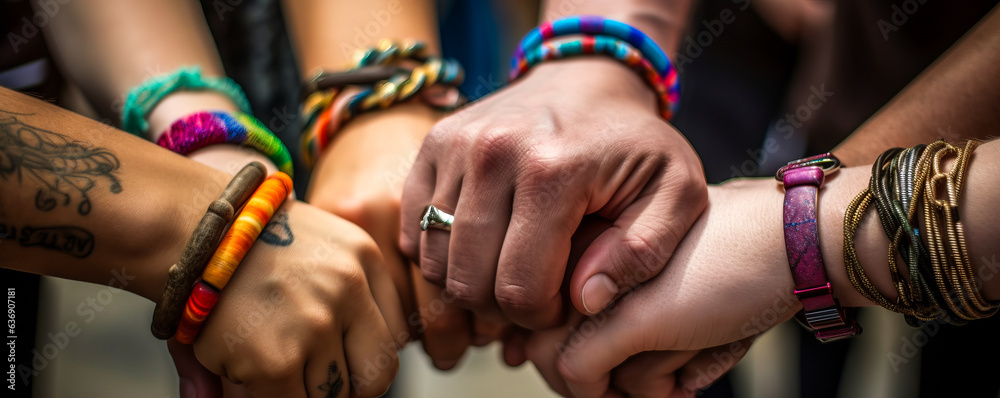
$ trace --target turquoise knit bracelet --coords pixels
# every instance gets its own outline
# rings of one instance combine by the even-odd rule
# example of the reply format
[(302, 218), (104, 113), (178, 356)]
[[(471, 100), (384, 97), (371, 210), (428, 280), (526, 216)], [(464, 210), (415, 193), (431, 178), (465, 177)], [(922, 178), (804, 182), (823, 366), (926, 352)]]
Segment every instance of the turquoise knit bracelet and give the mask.
[(122, 127), (125, 131), (144, 138), (149, 126), (145, 116), (161, 101), (168, 95), (179, 90), (213, 90), (230, 97), (241, 111), (248, 114), (252, 113), (249, 102), (242, 90), (233, 80), (226, 78), (203, 77), (198, 66), (180, 68), (171, 74), (152, 77), (146, 81), (130, 90), (127, 96), (122, 115)]

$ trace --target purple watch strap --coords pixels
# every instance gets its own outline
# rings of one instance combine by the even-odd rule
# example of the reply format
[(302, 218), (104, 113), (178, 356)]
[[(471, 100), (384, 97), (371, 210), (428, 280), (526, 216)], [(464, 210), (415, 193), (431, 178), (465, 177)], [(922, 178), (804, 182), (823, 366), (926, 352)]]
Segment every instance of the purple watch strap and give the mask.
[(825, 342), (854, 336), (861, 333), (861, 328), (854, 319), (852, 312), (842, 308), (832, 294), (832, 289), (825, 272), (825, 267), (819, 245), (819, 231), (817, 221), (817, 210), (818, 192), (824, 182), (826, 173), (837, 169), (839, 162), (830, 155), (826, 155), (833, 159), (831, 168), (802, 163), (809, 161), (815, 164), (816, 159), (820, 159), (822, 155), (791, 163), (780, 170), (778, 174), (785, 187), (783, 219), (785, 244), (787, 256), (795, 284), (795, 296), (803, 303), (804, 324), (815, 331), (818, 339)]
[(819, 247), (817, 221), (816, 223), (817, 208), (816, 204), (818, 191), (824, 180), (823, 171), (817, 167), (807, 167), (786, 171), (783, 178), (785, 187), (784, 208), (783, 216), (785, 243), (789, 264), (795, 277), (796, 289), (803, 290), (827, 284), (825, 269)]

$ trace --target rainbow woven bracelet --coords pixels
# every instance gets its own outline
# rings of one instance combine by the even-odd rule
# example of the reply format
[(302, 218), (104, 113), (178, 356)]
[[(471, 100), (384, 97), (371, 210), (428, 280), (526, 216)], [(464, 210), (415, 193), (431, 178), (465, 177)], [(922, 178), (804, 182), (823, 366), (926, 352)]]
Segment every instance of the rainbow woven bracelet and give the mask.
[(192, 113), (172, 123), (157, 142), (160, 146), (185, 156), (194, 151), (210, 145), (227, 143), (247, 146), (256, 150), (268, 157), (279, 170), (289, 175), (293, 175), (293, 165), (290, 153), (281, 141), (257, 119), (247, 114), (239, 112), (234, 114), (218, 111)]
[(226, 77), (208, 77), (202, 76), (200, 67), (193, 66), (179, 68), (171, 74), (155, 76), (132, 88), (127, 95), (122, 114), (122, 129), (128, 132), (144, 138), (149, 126), (146, 117), (164, 98), (176, 91), (183, 90), (213, 90), (229, 97), (240, 110), (246, 113), (250, 113), (251, 109), (248, 99), (238, 84)]
[[(517, 61), (517, 69), (512, 69), (510, 79), (515, 80), (535, 65), (544, 61), (583, 55), (601, 54), (610, 56), (633, 68), (646, 82), (657, 95), (661, 114), (665, 119), (669, 120), (675, 112), (679, 94), (676, 90), (672, 91), (668, 90), (663, 79), (639, 51), (624, 41), (606, 35), (587, 35), (579, 38), (561, 41), (547, 40), (536, 47), (522, 53), (522, 58)], [(676, 73), (671, 78), (676, 81)]]

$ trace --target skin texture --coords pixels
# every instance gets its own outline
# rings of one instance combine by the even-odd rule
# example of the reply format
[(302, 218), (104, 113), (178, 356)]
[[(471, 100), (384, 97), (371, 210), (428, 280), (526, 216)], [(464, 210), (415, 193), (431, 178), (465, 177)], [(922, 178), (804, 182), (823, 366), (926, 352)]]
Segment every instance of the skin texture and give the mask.
[[(424, 280), (416, 267), (400, 251), (398, 243), (400, 207), (403, 183), (423, 139), (442, 114), (418, 100), (356, 117), (339, 130), (330, 134), (333, 139), (314, 167), (306, 201), (358, 224), (374, 237), (385, 257), (385, 270), (392, 278), (399, 293), (409, 340), (421, 340), (425, 350), (439, 369), (453, 369), (469, 345), (482, 345), (499, 338), (507, 330), (502, 323), (484, 322), (460, 307), (443, 289)], [(336, 71), (346, 69), (355, 51), (374, 45), (380, 38), (417, 39), (427, 44), (427, 54), (438, 54), (440, 50), (434, 6), (432, 1), (296, 1), (283, 2), (303, 76), (310, 76), (318, 70)], [(373, 36), (368, 33), (375, 25), (379, 26), (378, 35)]]
[[(172, 347), (185, 393), (225, 390), (236, 395), (247, 393), (257, 396), (328, 396), (329, 364), (338, 363), (345, 386), (338, 396), (370, 396), (384, 393), (399, 367), (395, 349), (399, 346), (379, 309), (398, 319), (402, 316), (391, 280), (380, 271), (382, 258), (374, 242), (363, 230), (344, 220), (305, 204), (288, 199), (279, 214), (293, 237), (289, 245), (254, 244), (230, 283), (193, 346)], [(154, 300), (160, 297), (168, 268), (180, 255), (194, 226), (231, 177), (107, 126), (7, 90), (0, 90), (3, 125), (2, 164), (18, 173), (5, 173), (0, 180), (4, 194), (0, 203), (0, 224), (49, 226), (57, 223), (93, 234), (92, 252), (82, 258), (39, 245), (0, 244), (4, 267), (46, 275), (112, 285)], [(36, 200), (39, 190), (48, 189), (40, 180), (25, 177), (27, 161), (41, 160), (54, 164), (86, 151), (106, 153), (118, 167), (111, 169), (85, 162), (67, 163), (65, 170), (88, 169), (90, 211), (81, 215), (78, 206), (85, 198), (77, 192), (69, 192), (66, 205), (47, 209)], [(26, 158), (39, 142), (76, 149)], [(252, 316), (266, 311), (268, 323)], [(72, 181), (81, 187), (85, 180), (77, 177)], [(326, 275), (322, 278), (305, 278), (301, 275)], [(369, 367), (365, 359), (384, 366)], [(15, 130), (8, 121), (19, 121)], [(195, 357), (205, 368), (196, 367)], [(222, 387), (223, 378), (231, 383)]]
[[(682, 136), (656, 116), (653, 93), (626, 67), (609, 60), (590, 58), (552, 62), (536, 67), (521, 80), (438, 123), (426, 139), (407, 182), (403, 197), (401, 246), (408, 257), (418, 260), (424, 277), (447, 289), (462, 306), (493, 320), (507, 319), (527, 328), (549, 327), (560, 323), (568, 303), (560, 293), (571, 236), (585, 214), (596, 214), (618, 223), (606, 235), (594, 241), (591, 252), (585, 254), (569, 286), (570, 303), (580, 311), (592, 314), (642, 280), (631, 280), (632, 266), (657, 272), (705, 204), (704, 180), (699, 160)], [(625, 22), (644, 30), (669, 53), (673, 53), (689, 7), (688, 2), (627, 1), (614, 4), (599, 2), (575, 3), (555, 1), (545, 3), (541, 17), (545, 20), (580, 14), (597, 14)], [(414, 222), (428, 203), (457, 216), (451, 234), (434, 230), (421, 232)]]

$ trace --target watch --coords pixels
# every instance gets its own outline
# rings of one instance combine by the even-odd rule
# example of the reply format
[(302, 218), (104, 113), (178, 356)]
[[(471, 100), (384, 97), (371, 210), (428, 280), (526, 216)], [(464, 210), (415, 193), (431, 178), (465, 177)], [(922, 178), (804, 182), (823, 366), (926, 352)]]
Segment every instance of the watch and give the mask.
[(832, 287), (827, 277), (819, 244), (818, 213), (818, 193), (827, 175), (837, 171), (842, 164), (830, 152), (790, 162), (777, 171), (776, 179), (784, 184), (783, 225), (785, 245), (789, 264), (795, 284), (794, 294), (804, 307), (795, 318), (805, 327), (815, 333), (816, 338), (823, 343), (852, 337), (860, 334), (862, 330), (855, 317), (855, 309), (841, 307), (838, 300), (833, 297)]

